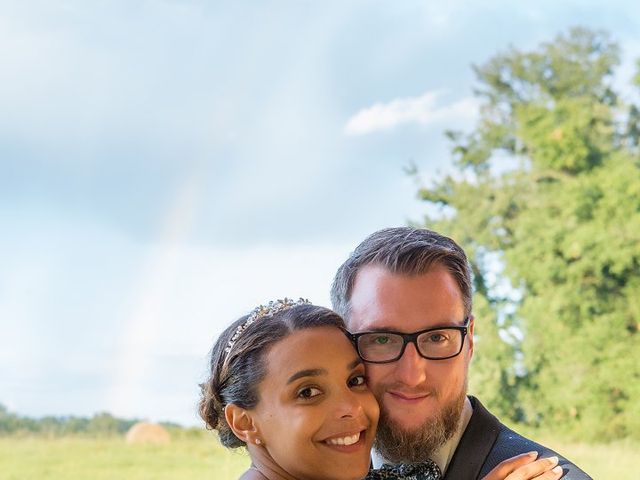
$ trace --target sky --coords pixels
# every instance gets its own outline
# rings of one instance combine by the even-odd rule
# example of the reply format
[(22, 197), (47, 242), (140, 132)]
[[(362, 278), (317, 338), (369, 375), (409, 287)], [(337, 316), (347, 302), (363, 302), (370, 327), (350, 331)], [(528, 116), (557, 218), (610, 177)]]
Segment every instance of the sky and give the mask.
[(270, 299), (302, 296), (329, 307), (329, 288), (335, 270), (359, 242), (376, 229), (419, 221), (429, 208), (416, 198), (417, 180), (406, 173), (411, 165), (419, 167), (419, 180), (427, 184), (453, 169), (444, 130), (470, 131), (479, 112), (472, 67), (509, 48), (531, 49), (576, 25), (608, 30), (622, 48), (623, 60), (615, 81), (624, 92), (640, 54), (640, 5), (636, 2), (600, 1), (400, 1), (172, 1), (0, 0), (0, 403), (21, 415), (91, 415), (104, 410), (121, 417), (197, 425), (198, 384), (206, 377), (207, 355), (217, 335), (233, 320)]

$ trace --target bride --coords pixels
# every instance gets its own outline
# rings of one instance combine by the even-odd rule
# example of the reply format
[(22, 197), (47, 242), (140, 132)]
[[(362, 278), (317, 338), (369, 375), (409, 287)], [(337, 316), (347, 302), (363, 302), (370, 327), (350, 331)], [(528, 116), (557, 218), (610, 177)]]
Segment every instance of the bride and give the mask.
[[(240, 478), (244, 480), (295, 480), (318, 479), (341, 480), (411, 478), (421, 480), (437, 480), (442, 477), (437, 466), (429, 462), (415, 465), (387, 466), (370, 472), (370, 453), (374, 440), (379, 413), (378, 404), (367, 386), (364, 366), (352, 345), (341, 317), (329, 309), (312, 305), (302, 299), (296, 302), (286, 298), (257, 308), (228, 327), (217, 340), (211, 353), (209, 378), (201, 386), (200, 413), (208, 428), (217, 430), (221, 443), (228, 448), (246, 447), (251, 458), (251, 466)], [(561, 476), (550, 470), (556, 465), (552, 459), (535, 460), (534, 456), (520, 455), (498, 465), (484, 480), (555, 480)]]

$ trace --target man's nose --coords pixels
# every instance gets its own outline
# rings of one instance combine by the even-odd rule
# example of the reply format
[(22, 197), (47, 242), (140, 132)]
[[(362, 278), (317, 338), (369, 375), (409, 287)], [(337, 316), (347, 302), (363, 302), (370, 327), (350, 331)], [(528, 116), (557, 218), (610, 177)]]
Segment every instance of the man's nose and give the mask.
[(427, 377), (426, 372), (427, 364), (427, 360), (421, 357), (413, 343), (408, 343), (402, 356), (396, 363), (395, 375), (397, 380), (410, 387), (414, 387), (424, 383)]

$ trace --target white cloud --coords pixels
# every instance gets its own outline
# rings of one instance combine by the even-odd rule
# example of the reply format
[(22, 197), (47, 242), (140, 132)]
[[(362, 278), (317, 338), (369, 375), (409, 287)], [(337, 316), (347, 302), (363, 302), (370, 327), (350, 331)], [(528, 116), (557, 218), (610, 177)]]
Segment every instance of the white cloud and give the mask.
[(346, 124), (344, 130), (347, 135), (361, 135), (379, 131), (391, 129), (399, 125), (414, 123), (425, 125), (436, 123), (458, 122), (462, 121), (467, 122), (475, 118), (478, 108), (477, 101), (471, 97), (467, 97), (445, 106), (437, 107), (437, 101), (443, 94), (443, 90), (434, 90), (417, 97), (399, 98), (386, 103), (377, 103), (370, 107), (361, 110), (351, 117)]

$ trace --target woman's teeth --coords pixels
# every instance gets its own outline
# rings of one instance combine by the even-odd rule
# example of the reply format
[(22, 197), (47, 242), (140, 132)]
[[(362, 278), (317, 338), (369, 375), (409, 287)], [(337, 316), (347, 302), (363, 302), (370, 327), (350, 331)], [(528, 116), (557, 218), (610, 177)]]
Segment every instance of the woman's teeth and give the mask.
[(331, 445), (350, 445), (354, 444), (358, 441), (360, 437), (360, 433), (356, 433), (355, 435), (337, 438), (334, 438), (326, 440), (326, 444), (327, 443)]

